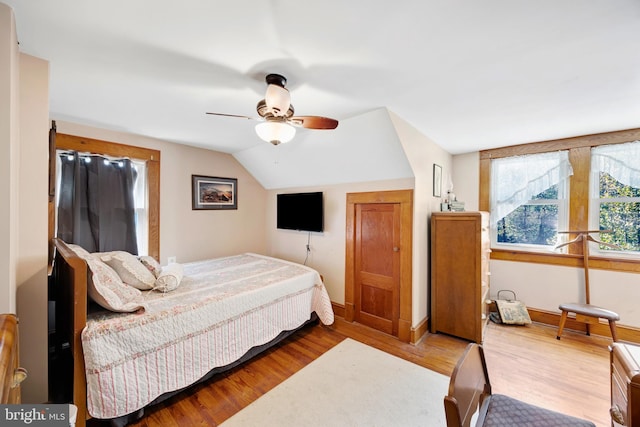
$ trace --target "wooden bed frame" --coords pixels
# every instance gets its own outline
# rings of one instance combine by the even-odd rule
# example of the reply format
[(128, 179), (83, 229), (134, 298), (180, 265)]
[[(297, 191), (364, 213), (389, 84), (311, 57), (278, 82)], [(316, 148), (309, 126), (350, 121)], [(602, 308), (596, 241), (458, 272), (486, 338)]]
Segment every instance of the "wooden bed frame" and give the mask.
[[(77, 426), (84, 426), (87, 419), (92, 418), (87, 410), (87, 391), (84, 358), (82, 347), (81, 334), (86, 325), (89, 306), (87, 291), (87, 285), (92, 276), (86, 261), (76, 255), (67, 245), (64, 241), (54, 238), (52, 242), (54, 253), (52, 276), (53, 281), (49, 291), (51, 300), (55, 300), (55, 338), (49, 346), (54, 346), (56, 351), (62, 355), (63, 360), (60, 365), (64, 368), (63, 380), (65, 388), (63, 395), (67, 397), (66, 401), (52, 403), (72, 403), (77, 406)], [(318, 323), (318, 317), (314, 312), (309, 320), (298, 328), (291, 331), (284, 331), (270, 342), (250, 349), (242, 358), (228, 365), (214, 369), (194, 384), (204, 381), (219, 373), (232, 369), (277, 344), (281, 341), (305, 326)], [(174, 393), (168, 393), (159, 397), (151, 405), (178, 393), (183, 390), (179, 390)], [(72, 375), (72, 382), (65, 381)]]
[(86, 399), (86, 382), (84, 358), (82, 348), (81, 333), (86, 325), (88, 300), (87, 293), (87, 283), (90, 278), (86, 261), (78, 257), (61, 239), (53, 239), (54, 249), (54, 257), (52, 274), (54, 295), (50, 295), (50, 299), (55, 300), (55, 318), (56, 332), (54, 345), (57, 351), (67, 357), (66, 365), (71, 367), (72, 379), (70, 383), (65, 384), (65, 388), (70, 391), (72, 402), (78, 408), (76, 425), (83, 426), (88, 418)]

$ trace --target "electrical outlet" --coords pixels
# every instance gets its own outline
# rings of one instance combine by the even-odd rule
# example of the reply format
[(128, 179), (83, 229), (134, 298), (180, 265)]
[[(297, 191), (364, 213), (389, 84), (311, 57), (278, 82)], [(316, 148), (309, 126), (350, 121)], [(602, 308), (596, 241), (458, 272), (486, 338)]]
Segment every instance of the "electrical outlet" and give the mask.
[(168, 258), (168, 263), (176, 263), (176, 256), (171, 256), (169, 257)]

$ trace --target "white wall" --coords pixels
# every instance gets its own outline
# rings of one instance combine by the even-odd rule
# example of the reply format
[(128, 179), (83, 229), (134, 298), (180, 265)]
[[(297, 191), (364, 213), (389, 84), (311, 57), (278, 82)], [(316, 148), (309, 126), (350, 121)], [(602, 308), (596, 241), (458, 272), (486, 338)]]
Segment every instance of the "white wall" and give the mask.
[[(452, 175), (452, 156), (433, 141), (397, 115), (391, 112), (390, 115), (403, 148), (415, 176), (414, 202), (413, 241), (412, 327), (415, 327), (427, 317), (430, 305), (430, 272), (428, 267), (430, 258), (430, 222), (431, 212), (438, 211), (446, 193), (446, 177)], [(433, 175), (434, 163), (442, 167), (442, 174), (441, 197), (434, 196)]]
[[(186, 262), (209, 258), (229, 255), (247, 251), (265, 253), (266, 249), (265, 226), (263, 213), (266, 205), (266, 192), (262, 187), (231, 155), (126, 133), (105, 130), (57, 120), (58, 132), (147, 148), (161, 150), (160, 207), (160, 255), (162, 264), (166, 264), (168, 256), (176, 256), (178, 262)], [(191, 193), (191, 178), (192, 174), (208, 176), (238, 178), (237, 194), (238, 210), (192, 210)]]
[(301, 128), (292, 142), (275, 146), (268, 143), (258, 143), (254, 147), (234, 154), (235, 158), (249, 170), (266, 189), (271, 189), (341, 184), (347, 182), (365, 182), (401, 179), (414, 176), (403, 150), (389, 112), (386, 108), (378, 108), (340, 121), (339, 126), (334, 130), (312, 130)]
[(32, 403), (46, 402), (48, 397), (47, 305), (48, 223), (48, 142), (49, 114), (48, 93), (49, 71), (48, 62), (25, 54), (20, 54), (20, 146), (19, 207), (18, 231), (19, 235), (16, 272), (17, 290), (16, 298), (19, 327), (21, 365), (29, 371), (29, 376), (22, 386), (22, 401)]
[(452, 175), (453, 191), (457, 198), (457, 200), (465, 203), (465, 210), (470, 211), (477, 211), (479, 208), (479, 151), (470, 153), (453, 156), (453, 171)]
[[(562, 303), (578, 302), (584, 304), (584, 273), (582, 268), (493, 260), (490, 265), (491, 273), (491, 292), (494, 296), (500, 289), (510, 289), (516, 292), (518, 299), (522, 300), (529, 307), (550, 311), (559, 312), (558, 305)], [(640, 310), (638, 304), (640, 297), (640, 274), (600, 270), (589, 269), (590, 277), (590, 296), (591, 304), (603, 307), (617, 312), (620, 316), (619, 324), (636, 327), (640, 327)]]
[[(307, 265), (319, 271), (323, 276), (331, 301), (344, 305), (345, 279), (346, 220), (346, 194), (351, 193), (408, 189), (413, 188), (413, 178), (406, 179), (310, 187), (299, 187), (280, 190), (269, 190), (265, 214), (268, 246), (268, 255), (277, 257), (304, 264), (306, 253), (306, 247), (309, 237), (311, 250), (308, 260)], [(311, 233), (288, 230), (280, 230), (276, 228), (276, 195), (280, 193), (311, 192), (322, 191), (324, 195), (324, 233)]]
[[(515, 291), (518, 299), (523, 300), (528, 307), (559, 313), (558, 305), (562, 303), (575, 302), (584, 303), (584, 273), (582, 268), (496, 260), (492, 260), (490, 264), (491, 276), (491, 296), (495, 298), (499, 290), (506, 289)], [(591, 303), (617, 312), (621, 316), (620, 324), (636, 327), (640, 327), (640, 310), (637, 302), (640, 298), (640, 274), (600, 270), (591, 268), (590, 276)], [(459, 200), (465, 201), (467, 210), (477, 210), (479, 198), (479, 152), (454, 156), (454, 188)]]
[(19, 124), (18, 120), (19, 92), (19, 60), (15, 21), (12, 8), (0, 2), (0, 199), (4, 202), (0, 204), (0, 234), (2, 242), (0, 246), (0, 313), (16, 313), (16, 265), (18, 241), (18, 201), (17, 194), (18, 188), (19, 154)]
[(29, 373), (28, 380), (22, 384), (22, 401), (29, 403), (41, 403), (46, 401), (48, 392), (47, 369), (47, 214), (48, 175), (47, 171), (48, 147), (48, 62), (19, 53), (13, 12), (7, 5), (0, 3), (0, 200), (5, 201), (0, 206), (0, 224), (2, 240), (0, 247), (0, 313), (16, 313), (19, 319), (19, 339), (21, 364)]

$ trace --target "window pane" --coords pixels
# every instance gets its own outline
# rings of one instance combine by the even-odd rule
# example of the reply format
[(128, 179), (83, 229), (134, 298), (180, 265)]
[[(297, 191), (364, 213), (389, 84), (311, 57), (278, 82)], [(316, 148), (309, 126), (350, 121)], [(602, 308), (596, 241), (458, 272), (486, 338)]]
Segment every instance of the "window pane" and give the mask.
[(556, 239), (558, 228), (558, 208), (557, 204), (538, 204), (532, 205), (526, 204), (521, 206), (497, 222), (497, 242), (501, 243), (535, 245), (555, 245)]
[(558, 199), (558, 185), (553, 185), (553, 186), (542, 192), (532, 197), (533, 200), (550, 200), (548, 199), (554, 200)]
[(631, 197), (640, 197), (640, 188), (636, 188), (631, 186), (622, 184), (606, 172), (600, 172), (599, 177), (599, 192), (600, 198), (608, 198)]
[(147, 177), (146, 162), (139, 160), (132, 160), (137, 173), (137, 177), (134, 188), (134, 198), (136, 217), (136, 227), (138, 251), (138, 255), (148, 255), (148, 226), (148, 202), (147, 191), (148, 187), (147, 182)]
[[(640, 224), (640, 202), (608, 202), (600, 204), (600, 223), (599, 225), (601, 230), (612, 230), (612, 233), (601, 233), (600, 240), (604, 242), (616, 245), (627, 251), (640, 251), (640, 227), (637, 226)], [(615, 251), (615, 249), (600, 245), (600, 250)]]
[(611, 233), (603, 233), (599, 236), (601, 241), (618, 246), (620, 249), (599, 245), (598, 250), (613, 254), (621, 250), (635, 252), (640, 251), (640, 188), (622, 183), (606, 172), (599, 171), (598, 194), (599, 200), (596, 205), (598, 222), (597, 227), (602, 230), (611, 230)]
[(566, 197), (569, 185), (569, 177), (572, 172), (567, 150), (495, 159), (491, 161), (491, 193), (490, 204), (492, 224), (491, 230), (491, 243), (497, 247), (504, 245), (510, 248), (531, 251), (547, 251), (556, 244), (558, 230), (565, 230), (568, 222), (568, 201)]

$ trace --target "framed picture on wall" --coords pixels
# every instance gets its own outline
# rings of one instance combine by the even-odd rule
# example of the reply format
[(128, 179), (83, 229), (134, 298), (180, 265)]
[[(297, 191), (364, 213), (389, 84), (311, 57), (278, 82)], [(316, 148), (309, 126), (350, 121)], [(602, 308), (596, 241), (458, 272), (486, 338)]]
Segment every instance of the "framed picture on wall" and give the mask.
[(233, 178), (227, 178), (192, 175), (192, 210), (204, 210), (237, 209), (237, 179)]
[(441, 165), (433, 164), (433, 196), (436, 197), (441, 197), (442, 177), (442, 169)]

